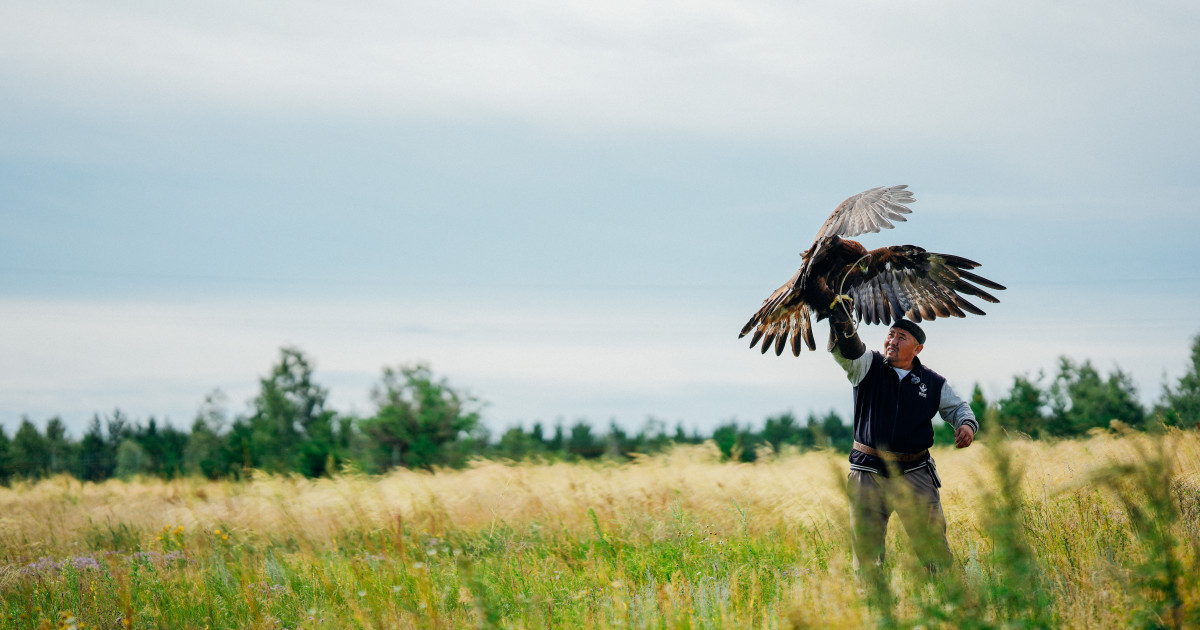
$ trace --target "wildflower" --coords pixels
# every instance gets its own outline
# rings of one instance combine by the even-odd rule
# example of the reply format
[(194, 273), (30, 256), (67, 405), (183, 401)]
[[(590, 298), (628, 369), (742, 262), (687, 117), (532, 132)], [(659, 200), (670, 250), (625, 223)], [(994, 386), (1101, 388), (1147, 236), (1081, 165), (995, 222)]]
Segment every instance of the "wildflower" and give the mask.
[(99, 570), (102, 568), (97, 561), (91, 556), (79, 556), (71, 558), (71, 562), (76, 570), (93, 569)]
[(29, 575), (40, 573), (55, 572), (59, 571), (61, 567), (59, 563), (47, 556), (43, 556), (36, 561), (29, 564), (20, 570), (22, 574)]

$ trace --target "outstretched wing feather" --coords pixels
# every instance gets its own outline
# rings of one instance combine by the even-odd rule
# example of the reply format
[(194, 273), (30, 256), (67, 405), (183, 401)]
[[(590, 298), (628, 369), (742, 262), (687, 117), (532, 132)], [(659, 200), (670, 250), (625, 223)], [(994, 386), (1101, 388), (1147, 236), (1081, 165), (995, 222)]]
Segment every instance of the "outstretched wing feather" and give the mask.
[(905, 184), (898, 186), (873, 188), (848, 198), (837, 207), (820, 229), (815, 240), (834, 235), (850, 237), (869, 232), (876, 232), (894, 227), (892, 221), (906, 222), (904, 215), (912, 212), (907, 206), (916, 200)]
[(994, 290), (1006, 290), (1005, 286), (967, 271), (963, 270), (959, 270), (958, 274), (961, 278)]
[(803, 268), (795, 273), (788, 282), (776, 289), (743, 327), (738, 337), (743, 337), (753, 331), (750, 347), (760, 346), (760, 351), (764, 354), (773, 346), (777, 355), (781, 355), (790, 338), (793, 353), (798, 355), (802, 341), (812, 349), (816, 347), (812, 337), (810, 317), (811, 310), (801, 297), (797, 288), (797, 282)]
[(896, 319), (906, 316), (916, 321), (933, 320), (939, 317), (964, 317), (968, 314), (983, 315), (983, 311), (963, 296), (973, 296), (995, 303), (999, 300), (979, 286), (1003, 291), (1004, 286), (966, 270), (978, 267), (978, 263), (959, 256), (933, 253), (912, 245), (879, 248), (870, 252), (859, 264), (867, 271), (847, 277), (847, 292), (855, 299), (858, 316), (865, 322), (889, 324)]

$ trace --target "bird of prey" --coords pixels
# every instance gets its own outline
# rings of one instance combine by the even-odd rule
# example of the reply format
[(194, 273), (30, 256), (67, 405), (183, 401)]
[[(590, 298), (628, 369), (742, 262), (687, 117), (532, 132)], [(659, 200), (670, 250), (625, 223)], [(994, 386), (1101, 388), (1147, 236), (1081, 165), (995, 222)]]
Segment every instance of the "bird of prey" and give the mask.
[(868, 251), (861, 243), (845, 238), (894, 227), (891, 221), (904, 221), (915, 199), (905, 185), (874, 188), (848, 198), (837, 207), (818, 232), (812, 246), (802, 254), (802, 264), (790, 280), (774, 291), (740, 331), (739, 339), (753, 331), (750, 348), (761, 342), (761, 352), (765, 354), (772, 344), (779, 356), (789, 341), (793, 355), (800, 356), (802, 339), (810, 350), (816, 350), (810, 316), (815, 313), (818, 321), (828, 318), (834, 308), (853, 309), (852, 318), (870, 324), (888, 324), (904, 316), (916, 322), (944, 317), (965, 317), (965, 313), (986, 314), (962, 296), (973, 296), (995, 304), (999, 300), (979, 287), (1002, 290), (1006, 287), (968, 271), (980, 264), (960, 256), (932, 253), (913, 245), (888, 246)]

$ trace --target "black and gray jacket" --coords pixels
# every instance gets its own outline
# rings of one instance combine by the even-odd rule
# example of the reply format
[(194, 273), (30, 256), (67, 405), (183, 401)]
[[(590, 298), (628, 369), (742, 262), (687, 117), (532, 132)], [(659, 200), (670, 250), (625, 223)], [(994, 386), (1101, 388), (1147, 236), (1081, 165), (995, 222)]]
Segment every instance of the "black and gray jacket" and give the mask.
[[(837, 347), (833, 347), (833, 356), (846, 372), (854, 388), (854, 440), (872, 448), (900, 453), (918, 453), (931, 447), (934, 442), (932, 419), (935, 413), (956, 429), (965, 423), (977, 432), (979, 427), (970, 406), (955, 394), (950, 386), (941, 375), (926, 367), (915, 357), (910, 371), (901, 378), (897, 370), (888, 364), (881, 353), (875, 351), (865, 352), (855, 359), (846, 359)], [(886, 475), (887, 469), (882, 459), (853, 450), (850, 455), (851, 469)], [(931, 459), (927, 456), (923, 459), (901, 464), (904, 473), (928, 466)]]

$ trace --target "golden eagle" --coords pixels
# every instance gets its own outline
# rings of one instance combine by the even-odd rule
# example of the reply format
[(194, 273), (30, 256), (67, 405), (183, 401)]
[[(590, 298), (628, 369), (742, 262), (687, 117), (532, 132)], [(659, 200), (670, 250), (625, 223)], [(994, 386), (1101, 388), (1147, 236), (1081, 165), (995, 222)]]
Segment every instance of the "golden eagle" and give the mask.
[(906, 185), (874, 188), (848, 198), (838, 206), (820, 229), (812, 246), (803, 253), (801, 267), (785, 284), (774, 291), (740, 331), (739, 339), (754, 330), (750, 348), (762, 341), (761, 352), (765, 354), (773, 342), (777, 356), (781, 354), (790, 336), (793, 355), (800, 356), (801, 338), (811, 351), (815, 349), (810, 315), (815, 312), (819, 321), (828, 317), (834, 308), (847, 308), (846, 303), (852, 301), (855, 318), (870, 324), (888, 324), (903, 316), (917, 322), (938, 317), (965, 317), (965, 313), (986, 314), (959, 294), (966, 294), (997, 304), (999, 300), (979, 287), (1002, 290), (1006, 287), (967, 271), (978, 267), (979, 263), (954, 255), (932, 253), (913, 245), (890, 246), (869, 251), (859, 242), (845, 238), (894, 227), (891, 221), (905, 221), (904, 215), (912, 212), (906, 205), (916, 201)]

